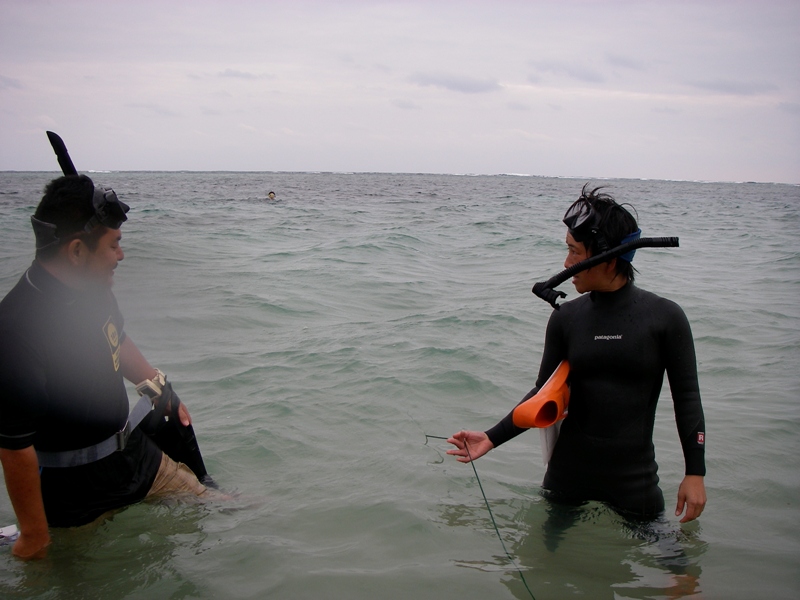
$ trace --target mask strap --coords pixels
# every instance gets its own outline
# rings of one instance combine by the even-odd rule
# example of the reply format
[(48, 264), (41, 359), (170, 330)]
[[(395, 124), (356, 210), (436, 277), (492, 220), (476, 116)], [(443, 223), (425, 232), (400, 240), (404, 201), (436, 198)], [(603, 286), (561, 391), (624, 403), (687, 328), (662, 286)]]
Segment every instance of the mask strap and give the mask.
[[(641, 229), (637, 229), (636, 231), (631, 233), (626, 236), (621, 240), (620, 245), (637, 240), (641, 238)], [(635, 248), (619, 256), (618, 258), (626, 262), (631, 263), (633, 260), (635, 253)]]
[(50, 246), (56, 244), (60, 241), (56, 234), (57, 230), (57, 226), (53, 224), (42, 221), (31, 215), (31, 219), (36, 241), (36, 249), (39, 250)]

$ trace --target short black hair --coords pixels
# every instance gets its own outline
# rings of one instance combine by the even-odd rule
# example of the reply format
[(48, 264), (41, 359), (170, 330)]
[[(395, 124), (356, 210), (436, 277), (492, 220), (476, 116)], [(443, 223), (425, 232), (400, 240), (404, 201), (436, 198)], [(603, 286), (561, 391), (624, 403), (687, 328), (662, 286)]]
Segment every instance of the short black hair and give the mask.
[[(601, 192), (604, 186), (589, 188), (589, 182), (583, 186), (581, 195), (578, 200), (587, 202), (600, 217), (597, 225), (598, 235), (591, 236), (585, 239), (584, 244), (587, 250), (591, 255), (595, 255), (605, 250), (619, 246), (624, 238), (638, 230), (636, 218), (623, 206), (617, 203), (615, 199), (609, 194)], [(635, 270), (630, 262), (617, 258), (616, 265), (616, 272), (626, 277), (629, 281), (633, 282), (635, 277)]]
[[(86, 225), (95, 213), (93, 205), (94, 183), (87, 175), (69, 175), (57, 178), (48, 183), (44, 190), (44, 194), (34, 214), (35, 219), (56, 226), (55, 236), (60, 240), (58, 244), (37, 249), (36, 258), (44, 258), (55, 254), (61, 244), (75, 238), (73, 234), (82, 234)], [(86, 234), (85, 240), (90, 249), (94, 249), (100, 236), (94, 231), (90, 234)]]

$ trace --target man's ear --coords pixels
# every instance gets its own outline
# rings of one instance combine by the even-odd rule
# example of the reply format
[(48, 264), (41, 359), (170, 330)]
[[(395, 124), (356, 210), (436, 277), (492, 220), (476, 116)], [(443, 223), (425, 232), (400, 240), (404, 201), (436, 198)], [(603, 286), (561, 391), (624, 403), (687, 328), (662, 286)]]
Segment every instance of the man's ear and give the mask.
[(617, 259), (615, 258), (601, 264), (605, 272), (606, 276), (613, 280), (618, 276), (616, 269)]
[(67, 260), (74, 266), (81, 266), (85, 262), (88, 250), (88, 248), (81, 238), (76, 238), (64, 245), (61, 250)]

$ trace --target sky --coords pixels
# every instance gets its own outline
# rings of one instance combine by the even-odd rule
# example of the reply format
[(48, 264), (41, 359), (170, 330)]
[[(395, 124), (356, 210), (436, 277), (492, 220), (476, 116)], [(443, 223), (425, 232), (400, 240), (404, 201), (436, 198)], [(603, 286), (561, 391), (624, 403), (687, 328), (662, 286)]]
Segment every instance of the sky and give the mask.
[(399, 172), (541, 175), (546, 176), (800, 183), (800, 0), (607, 1), (591, 0), (407, 0), (261, 0), (124, 1), (0, 0), (0, 170), (58, 170), (45, 130), (61, 134), (79, 170), (179, 170)]

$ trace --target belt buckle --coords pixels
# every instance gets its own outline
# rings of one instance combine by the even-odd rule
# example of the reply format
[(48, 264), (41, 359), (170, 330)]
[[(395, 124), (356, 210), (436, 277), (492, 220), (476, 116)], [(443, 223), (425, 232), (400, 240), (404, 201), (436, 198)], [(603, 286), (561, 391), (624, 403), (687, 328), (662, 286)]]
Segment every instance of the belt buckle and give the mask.
[(119, 451), (123, 450), (126, 446), (130, 433), (130, 424), (127, 420), (124, 428), (115, 434), (117, 442), (117, 450)]

